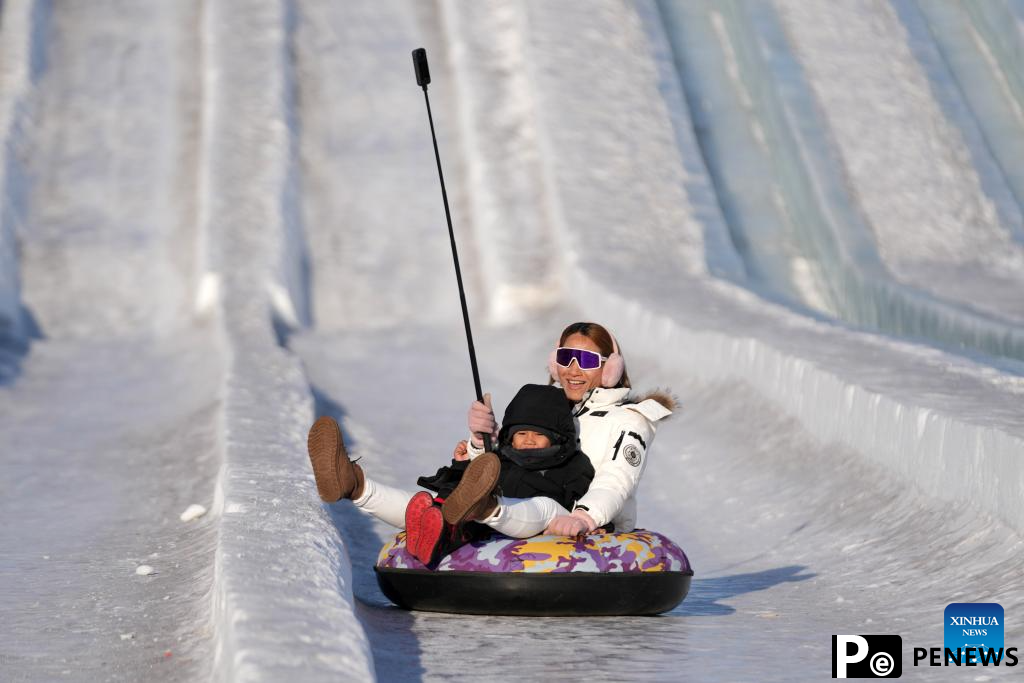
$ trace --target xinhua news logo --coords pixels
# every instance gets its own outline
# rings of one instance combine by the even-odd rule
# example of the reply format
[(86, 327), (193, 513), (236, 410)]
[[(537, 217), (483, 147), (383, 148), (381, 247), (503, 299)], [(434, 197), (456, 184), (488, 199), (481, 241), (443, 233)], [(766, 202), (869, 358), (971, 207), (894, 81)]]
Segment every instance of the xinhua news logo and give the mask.
[(953, 654), (959, 649), (966, 664), (977, 664), (980, 658), (988, 659), (989, 651), (1002, 653), (1004, 648), (1004, 609), (997, 603), (951, 603), (944, 610), (944, 648), (946, 652), (946, 663), (949, 664), (954, 659)]
[(944, 648), (913, 647), (913, 666), (955, 666), (959, 667), (998, 666), (1013, 667), (1018, 666), (1017, 647), (1004, 647), (1004, 609), (997, 603), (951, 603), (944, 610)]
[(832, 635), (832, 678), (899, 678), (902, 673), (902, 638), (898, 635)]

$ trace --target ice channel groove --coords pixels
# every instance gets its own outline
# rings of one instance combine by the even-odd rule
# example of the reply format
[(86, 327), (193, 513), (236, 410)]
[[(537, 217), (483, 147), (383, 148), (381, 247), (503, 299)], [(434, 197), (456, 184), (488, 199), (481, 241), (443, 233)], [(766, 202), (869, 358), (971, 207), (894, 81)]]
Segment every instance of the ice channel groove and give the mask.
[(981, 141), (968, 147), (986, 152), (972, 156), (988, 195), (996, 197), (1010, 192), (1012, 198), (995, 202), (1002, 222), (1019, 243), (1024, 243), (1024, 218), (1020, 215), (1024, 202), (1024, 92), (1018, 71), (1024, 64), (1013, 65), (1011, 55), (1023, 53), (1024, 46), (1009, 7), (1000, 2), (952, 4), (899, 0), (892, 4), (911, 37), (926, 33), (928, 40), (921, 40), (921, 45), (933, 48), (941, 59), (934, 59), (930, 50), (918, 49), (918, 58), (925, 66), (938, 101), (943, 104), (942, 90), (953, 90), (954, 105), (945, 104), (948, 116), (966, 138), (977, 136)]
[[(681, 12), (689, 15), (718, 13), (737, 47), (739, 76), (752, 94), (751, 115), (757, 117), (770, 167), (784, 170), (777, 175), (786, 210), (775, 214), (780, 225), (790, 224), (788, 243), (790, 254), (800, 254), (826, 286), (820, 295), (789, 282), (777, 265), (766, 270), (757, 266), (758, 254), (743, 255), (752, 260), (751, 271), (765, 273), (768, 286), (782, 294), (805, 291), (799, 303), (835, 315), (851, 324), (914, 338), (927, 339), (947, 349), (968, 348), (990, 355), (1024, 361), (1024, 330), (1015, 325), (896, 281), (878, 258), (868, 228), (844, 189), (833, 159), (820, 151), (828, 148), (823, 131), (792, 57), (788, 55), (778, 22), (768, 5), (707, 4), (697, 11), (693, 5), (678, 6), (662, 3), (660, 7), (667, 22), (667, 31), (679, 56), (695, 46), (693, 34), (684, 39), (685, 23), (676, 18)], [(729, 212), (754, 250), (774, 249), (773, 241), (754, 236), (755, 226), (770, 208), (770, 203), (750, 204), (757, 188), (729, 189), (722, 181), (738, 174), (727, 159), (710, 157), (707, 166), (721, 169), (717, 175), (719, 197), (734, 210)], [(713, 115), (705, 122), (713, 132), (723, 119)], [(716, 97), (713, 93), (691, 95), (691, 107), (703, 96)], [(748, 13), (757, 14), (757, 31), (753, 29)], [(730, 138), (727, 121), (720, 138)], [(760, 56), (747, 47), (760, 45)]]
[[(698, 146), (694, 150), (704, 161), (737, 255), (742, 252), (749, 282), (765, 291), (794, 301), (811, 301), (817, 310), (831, 310), (835, 307), (826, 301), (827, 290), (821, 275), (811, 275), (808, 282), (798, 282), (794, 267), (798, 254), (792, 245), (796, 239), (788, 234), (798, 223), (788, 220), (782, 196), (771, 180), (776, 171), (767, 153), (758, 153), (752, 150), (765, 149), (767, 142), (763, 126), (750, 110), (755, 102), (740, 73), (737, 51), (751, 49), (744, 41), (732, 42), (720, 13), (732, 7), (724, 5), (683, 5), (658, 3), (660, 30), (653, 28), (669, 45), (672, 77), (686, 97)], [(744, 155), (742, 168), (731, 168), (721, 160), (733, 155)], [(757, 211), (757, 221), (745, 220), (744, 212)], [(685, 121), (675, 125), (690, 128), (691, 124)], [(804, 259), (814, 269), (818, 265)]]
[(1024, 109), (1024, 71), (1021, 67), (1021, 26), (1024, 22), (1024, 4), (1017, 0), (1009, 0), (1005, 3), (972, 3), (965, 5), (975, 29), (989, 47), (1007, 83), (1009, 90), (1016, 102), (1019, 109)]
[(774, 7), (828, 129), (850, 193), (874, 234), (878, 257), (898, 281), (1002, 321), (1021, 322), (1023, 312), (1015, 291), (1019, 289), (1024, 252), (1000, 217), (1018, 215), (1018, 207), (986, 189), (992, 179), (971, 162), (987, 155), (977, 136), (965, 136), (954, 120), (965, 107), (955, 86), (934, 88), (936, 74), (944, 72), (930, 36), (909, 32), (894, 7), (888, 3), (856, 2), (839, 4), (778, 0)]
[[(561, 294), (559, 259), (550, 235), (550, 219), (545, 213), (546, 199), (539, 179), (539, 159), (534, 118), (535, 103), (528, 87), (529, 71), (524, 52), (522, 29), (526, 18), (523, 5), (516, 3), (501, 6), (457, 5), (445, 1), (439, 8), (449, 43), (454, 82), (459, 84), (458, 112), (467, 176), (479, 183), (479, 190), (470, 196), (471, 218), (475, 243), (490, 245), (477, 251), (481, 268), (489, 274), (484, 281), (489, 320), (517, 319), (552, 305)], [(481, 40), (499, 41), (504, 49), (498, 50), (479, 44)]]

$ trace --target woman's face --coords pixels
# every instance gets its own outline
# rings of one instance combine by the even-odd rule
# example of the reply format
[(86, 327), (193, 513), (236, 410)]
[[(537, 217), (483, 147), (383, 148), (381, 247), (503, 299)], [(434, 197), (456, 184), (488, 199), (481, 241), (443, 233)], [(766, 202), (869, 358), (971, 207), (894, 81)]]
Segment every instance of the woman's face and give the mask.
[(521, 430), (514, 433), (512, 437), (512, 448), (519, 450), (539, 449), (551, 447), (551, 440), (545, 435), (535, 431), (527, 430)]
[[(568, 368), (556, 364), (558, 380), (566, 396), (574, 402), (579, 402), (590, 390), (601, 386), (602, 366), (592, 370), (582, 370), (574, 359)], [(596, 343), (584, 335), (576, 333), (567, 337), (562, 346), (588, 350), (603, 355)]]

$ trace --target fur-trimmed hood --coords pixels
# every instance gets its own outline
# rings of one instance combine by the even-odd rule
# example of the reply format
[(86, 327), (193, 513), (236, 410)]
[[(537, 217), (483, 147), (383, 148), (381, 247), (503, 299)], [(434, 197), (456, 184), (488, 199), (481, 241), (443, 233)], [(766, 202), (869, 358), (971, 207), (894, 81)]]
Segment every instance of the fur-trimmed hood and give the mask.
[(672, 393), (671, 390), (659, 388), (644, 394), (630, 394), (623, 403), (626, 404), (636, 404), (641, 403), (646, 400), (652, 400), (660, 404), (668, 411), (674, 412), (679, 408), (681, 404), (677, 396)]
[(642, 394), (634, 393), (628, 388), (596, 388), (580, 403), (576, 405), (575, 415), (579, 416), (588, 411), (601, 411), (615, 405), (633, 410), (643, 415), (653, 422), (661, 420), (671, 415), (673, 409), (678, 407), (679, 401), (667, 390), (658, 390)]

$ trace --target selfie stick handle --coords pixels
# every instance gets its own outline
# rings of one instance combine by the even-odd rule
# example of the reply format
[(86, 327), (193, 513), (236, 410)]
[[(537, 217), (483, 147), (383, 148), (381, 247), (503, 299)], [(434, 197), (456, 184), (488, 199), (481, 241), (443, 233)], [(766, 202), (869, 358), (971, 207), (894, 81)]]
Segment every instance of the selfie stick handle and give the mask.
[[(483, 402), (483, 398), (465, 293), (444, 179), (427, 89), (430, 77), (425, 48), (416, 48), (412, 53), (417, 83), (423, 89), (426, 105), (444, 206), (460, 299), (477, 401)], [(485, 451), (491, 452), (491, 434), (482, 434)]]

